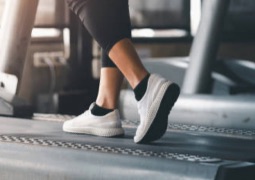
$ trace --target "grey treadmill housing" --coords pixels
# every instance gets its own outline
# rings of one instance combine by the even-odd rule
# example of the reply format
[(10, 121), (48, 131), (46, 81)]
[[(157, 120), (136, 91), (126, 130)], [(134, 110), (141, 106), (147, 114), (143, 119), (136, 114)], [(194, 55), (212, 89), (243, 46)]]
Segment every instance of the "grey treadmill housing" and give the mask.
[[(176, 81), (180, 86), (183, 80), (182, 94), (172, 111), (169, 117), (169, 122), (174, 122), (178, 123), (202, 125), (218, 127), (239, 128), (255, 129), (255, 95), (249, 95), (232, 96), (226, 95), (206, 95), (211, 88), (212, 82), (212, 75), (218, 75), (216, 74), (212, 74), (213, 63), (215, 62), (225, 15), (229, 4), (229, 0), (207, 0), (203, 2), (202, 17), (198, 31), (193, 43), (189, 58), (179, 59), (179, 65), (178, 62), (178, 58), (173, 61), (161, 59), (158, 64), (144, 61), (145, 65), (150, 66), (149, 70), (154, 69), (153, 65), (156, 65), (160, 74)], [(120, 105), (122, 117), (125, 119), (136, 120), (140, 118), (137, 112), (136, 103), (132, 92), (126, 90), (121, 92)], [(229, 84), (234, 83), (227, 79), (223, 79)], [(178, 64), (174, 69), (172, 63)], [(189, 65), (185, 62), (189, 61)], [(185, 73), (186, 67), (187, 68), (186, 75)]]

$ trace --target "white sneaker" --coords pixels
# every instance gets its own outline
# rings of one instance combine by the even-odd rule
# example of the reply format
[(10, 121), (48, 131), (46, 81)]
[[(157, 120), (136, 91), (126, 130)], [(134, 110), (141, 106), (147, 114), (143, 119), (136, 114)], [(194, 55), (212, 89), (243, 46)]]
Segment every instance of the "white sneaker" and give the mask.
[(92, 103), (89, 109), (82, 114), (78, 116), (73, 119), (64, 122), (63, 127), (63, 131), (73, 133), (89, 134), (92, 135), (107, 137), (119, 136), (124, 134), (124, 130), (122, 126), (118, 110), (115, 110), (103, 116), (96, 116), (91, 113), (91, 109), (94, 107), (95, 103)]
[(178, 85), (167, 80), (160, 76), (155, 74), (151, 74), (148, 81), (147, 89), (142, 99), (138, 103), (138, 111), (140, 115), (140, 123), (137, 129), (136, 134), (134, 138), (134, 143), (148, 143), (152, 141), (156, 140), (162, 137), (167, 130), (168, 120), (168, 116), (172, 108), (180, 93), (180, 89)]

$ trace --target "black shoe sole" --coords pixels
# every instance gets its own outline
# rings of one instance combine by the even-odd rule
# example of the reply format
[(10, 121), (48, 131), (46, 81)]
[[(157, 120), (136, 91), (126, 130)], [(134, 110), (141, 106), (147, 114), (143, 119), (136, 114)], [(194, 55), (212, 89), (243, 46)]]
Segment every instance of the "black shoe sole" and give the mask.
[(179, 96), (180, 92), (180, 89), (178, 85), (174, 83), (167, 88), (167, 89), (160, 104), (159, 109), (152, 123), (144, 137), (137, 143), (144, 144), (149, 143), (156, 140), (160, 139), (165, 133), (167, 129), (168, 123), (168, 116), (171, 110)]

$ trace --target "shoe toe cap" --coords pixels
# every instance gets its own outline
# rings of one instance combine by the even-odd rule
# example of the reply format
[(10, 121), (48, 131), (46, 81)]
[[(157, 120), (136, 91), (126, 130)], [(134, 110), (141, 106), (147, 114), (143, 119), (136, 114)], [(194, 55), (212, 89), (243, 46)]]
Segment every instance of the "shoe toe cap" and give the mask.
[(136, 135), (134, 138), (134, 142), (137, 143), (139, 142), (140, 138)]
[(137, 143), (140, 141), (142, 134), (143, 130), (142, 132), (142, 127), (143, 126), (139, 125), (136, 131), (136, 133), (134, 137), (134, 142)]
[(73, 121), (71, 120), (66, 121), (64, 122), (62, 127), (64, 131), (71, 127), (73, 123)]

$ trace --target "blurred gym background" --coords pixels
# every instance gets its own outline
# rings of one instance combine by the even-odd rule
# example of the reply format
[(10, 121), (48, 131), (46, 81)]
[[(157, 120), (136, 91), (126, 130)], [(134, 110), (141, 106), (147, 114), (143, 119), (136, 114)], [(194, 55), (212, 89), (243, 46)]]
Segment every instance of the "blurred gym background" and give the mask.
[[(97, 93), (97, 88), (100, 76), (99, 74), (101, 51), (97, 44), (91, 37), (75, 16), (71, 13), (66, 5), (64, 0), (40, 0), (33, 31), (32, 32), (32, 40), (26, 58), (25, 66), (18, 90), (17, 95), (31, 103), (37, 113), (79, 114), (84, 111), (96, 97)], [(189, 55), (191, 45), (193, 38), (196, 34), (201, 15), (201, 6), (203, 2), (199, 0), (162, 0), (158, 1), (152, 0), (130, 0), (130, 12), (133, 28), (132, 33), (134, 42), (140, 57), (143, 59), (154, 57), (184, 57)], [(229, 59), (244, 59), (255, 63), (255, 2), (252, 0), (231, 0), (224, 26), (224, 32), (221, 37), (221, 44), (218, 53), (219, 60), (222, 57)], [(1, 22), (4, 9), (7, 0), (0, 0), (0, 22)]]

